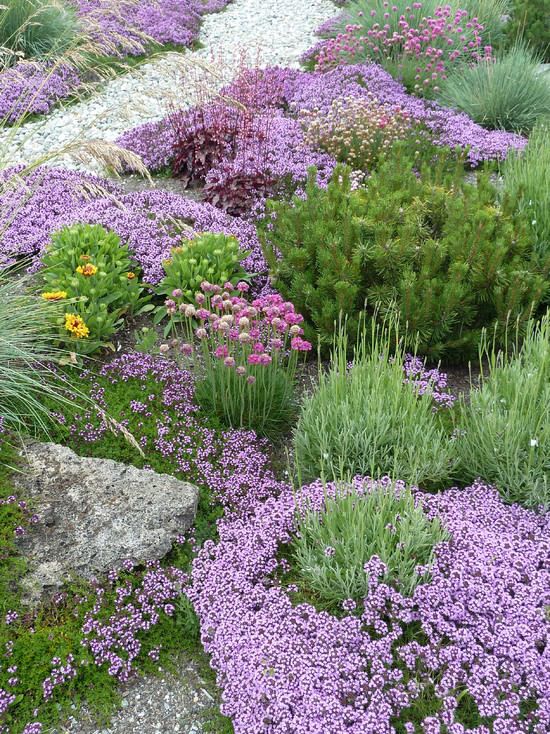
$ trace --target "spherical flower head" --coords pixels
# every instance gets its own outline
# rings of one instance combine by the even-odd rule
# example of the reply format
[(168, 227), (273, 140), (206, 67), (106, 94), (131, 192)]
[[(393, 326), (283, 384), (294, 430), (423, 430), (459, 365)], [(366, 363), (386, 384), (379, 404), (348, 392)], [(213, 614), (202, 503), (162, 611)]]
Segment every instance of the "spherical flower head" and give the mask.
[(126, 277), (128, 280), (132, 280), (136, 278), (136, 274), (134, 272), (130, 271), (126, 273)]
[(214, 354), (214, 356), (219, 359), (223, 358), (228, 357), (229, 353), (227, 345), (220, 345), (215, 349)]
[(195, 301), (200, 305), (204, 304), (206, 301), (206, 296), (202, 293), (199, 292), (195, 294)]
[(202, 328), (198, 328), (195, 333), (197, 338), (199, 339), (203, 339), (207, 337), (207, 333), (206, 329)]
[(290, 327), (289, 332), (291, 336), (299, 336), (303, 333), (303, 329), (296, 324), (295, 324)]
[(242, 329), (246, 329), (249, 327), (250, 323), (249, 319), (246, 317), (241, 317), (238, 322), (239, 327)]
[(67, 298), (67, 292), (59, 290), (59, 291), (44, 292), (41, 295), (42, 298), (47, 301), (57, 301), (62, 300)]
[(295, 351), (310, 351), (312, 347), (311, 343), (305, 340), (300, 337), (294, 337), (291, 341), (291, 349)]
[(272, 359), (270, 355), (266, 353), (264, 353), (259, 355), (259, 364), (263, 366), (265, 366), (269, 365), (272, 361)]
[(253, 346), (253, 351), (257, 354), (261, 354), (265, 351), (264, 346), (261, 342), (255, 342)]
[(195, 307), (191, 304), (189, 304), (185, 306), (184, 311), (184, 315), (189, 318), (191, 318), (195, 315), (196, 311)]
[(92, 276), (96, 274), (98, 270), (97, 266), (91, 263), (86, 264), (77, 266), (76, 272), (86, 277)]
[(175, 298), (180, 298), (183, 296), (183, 292), (181, 289), (177, 288), (172, 291), (172, 297)]
[(255, 376), (251, 375), (249, 375), (246, 380), (246, 381), (249, 385), (253, 385), (256, 381), (256, 380)]
[(205, 280), (206, 281), (202, 281), (200, 286), (201, 290), (205, 293), (209, 293), (213, 291), (213, 287), (211, 283), (210, 282)]
[(225, 291), (229, 291), (230, 292), (234, 290), (234, 288), (233, 284), (229, 281), (227, 281), (224, 285), (223, 287)]
[(222, 297), (218, 294), (219, 295), (214, 295), (211, 300), (211, 305), (216, 308), (222, 308), (223, 306), (223, 301)]
[(260, 355), (255, 353), (254, 354), (250, 354), (247, 359), (249, 365), (259, 365), (260, 363)]
[(229, 368), (231, 368), (235, 367), (235, 359), (232, 357), (229, 356), (224, 359), (224, 365)]
[(210, 313), (207, 309), (201, 308), (196, 310), (195, 314), (197, 318), (204, 321), (209, 319)]
[(243, 281), (239, 281), (236, 286), (236, 290), (242, 293), (248, 292), (250, 288), (250, 287), (247, 283)]
[(277, 338), (272, 338), (270, 344), (272, 349), (274, 350), (278, 350), (282, 349), (283, 345), (283, 341), (281, 339)]
[(165, 354), (168, 353), (170, 348), (168, 344), (164, 343), (159, 346), (159, 351), (161, 354)]
[(180, 348), (181, 353), (186, 356), (191, 356), (193, 353), (193, 345), (188, 343), (183, 343)]
[(211, 293), (212, 292), (216, 295), (217, 295), (221, 294), (223, 289), (218, 285), (214, 285), (213, 284)]
[(249, 333), (244, 331), (240, 333), (238, 337), (238, 341), (243, 344), (247, 343), (251, 341), (251, 337)]
[(246, 373), (246, 368), (243, 366), (238, 366), (236, 369), (236, 374), (239, 376), (244, 376)]
[(69, 313), (65, 313), (65, 329), (78, 339), (89, 337), (89, 329), (80, 315)]

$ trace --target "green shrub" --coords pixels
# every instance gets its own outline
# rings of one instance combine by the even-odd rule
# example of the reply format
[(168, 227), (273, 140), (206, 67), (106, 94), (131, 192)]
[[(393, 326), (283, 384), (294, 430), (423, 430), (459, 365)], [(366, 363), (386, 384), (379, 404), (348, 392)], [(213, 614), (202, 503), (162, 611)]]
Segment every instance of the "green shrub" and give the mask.
[(550, 164), (550, 120), (542, 120), (534, 129), (529, 138), (528, 144), (524, 151), (511, 153), (507, 158), (503, 167), (504, 191), (516, 202), (518, 207), (524, 214), (534, 234), (537, 248), (542, 256), (550, 254), (550, 184), (549, 180)]
[(520, 38), (524, 39), (542, 58), (546, 63), (550, 62), (550, 5), (548, 0), (512, 0), (511, 18), (505, 26), (506, 36), (514, 43)]
[[(172, 249), (171, 257), (163, 262), (165, 276), (155, 290), (156, 294), (168, 299), (178, 298), (190, 303), (194, 302), (195, 294), (200, 291), (201, 283), (205, 282), (224, 287), (228, 282), (234, 285), (248, 276), (239, 263), (250, 253), (241, 251), (237, 239), (233, 236), (222, 234), (204, 233), (178, 247)], [(164, 305), (157, 309), (156, 318), (157, 323), (168, 314)]]
[(0, 10), (0, 46), (21, 54), (27, 57), (42, 57), (49, 54), (62, 52), (76, 36), (76, 16), (73, 7), (61, 0), (3, 0)]
[(346, 480), (358, 475), (378, 478), (385, 475), (424, 487), (438, 487), (445, 484), (453, 466), (452, 449), (434, 413), (431, 394), (421, 394), (412, 386), (404, 383), (403, 368), (404, 355), (396, 327), (376, 327), (372, 321), (370, 337), (361, 329), (351, 368), (347, 362), (347, 339), (342, 330), (336, 341), (330, 368), (327, 373), (320, 373), (318, 385), (313, 393), (305, 398), (294, 436), (296, 466), (301, 480), (306, 481), (321, 477), (327, 480)]
[(502, 129), (522, 133), (529, 132), (541, 116), (550, 114), (550, 79), (539, 71), (540, 58), (536, 56), (523, 44), (518, 44), (491, 60), (484, 60), (472, 65), (461, 65), (453, 69), (443, 83), (439, 98), (443, 105), (461, 110), (476, 122), (490, 129)]
[(420, 506), (415, 506), (415, 499), (410, 491), (390, 485), (367, 487), (363, 494), (350, 487), (339, 487), (334, 496), (327, 496), (322, 511), (307, 507), (304, 512), (297, 511), (296, 528), (298, 532), (292, 542), (295, 569), (303, 586), (309, 592), (313, 592), (322, 605), (339, 608), (344, 600), (351, 599), (357, 602), (369, 595), (369, 577), (363, 567), (374, 556), (378, 556), (388, 569), (382, 580), (397, 588), (401, 593), (411, 595), (418, 584), (428, 579), (428, 572), (420, 576), (416, 571), (417, 565), (428, 566), (432, 563), (434, 546), (448, 538), (438, 519), (429, 520)]
[(456, 447), (460, 460), (460, 479), (467, 482), (479, 476), (497, 487), (505, 501), (518, 502), (530, 508), (542, 504), (550, 507), (550, 312), (539, 323), (531, 325), (521, 348), (510, 358), (485, 346), (480, 355), (488, 359), (488, 372), (482, 373), (481, 389), (472, 391), (469, 403), (463, 407)]
[(43, 298), (48, 301), (60, 301), (66, 306), (56, 320), (60, 342), (79, 354), (90, 354), (102, 347), (111, 346), (109, 339), (122, 325), (124, 316), (137, 314), (153, 307), (145, 304), (147, 298), (142, 295), (143, 288), (139, 282), (137, 269), (130, 257), (127, 246), (122, 245), (118, 236), (98, 225), (77, 224), (55, 233), (42, 258), (43, 268), (40, 276), (44, 287)]
[(365, 188), (351, 191), (348, 172), (338, 168), (326, 190), (318, 187), (312, 174), (307, 184), (305, 198), (295, 197), (292, 202), (270, 202), (260, 233), (275, 286), (306, 318), (306, 336), (314, 341), (318, 333), (323, 345), (330, 345), (339, 313), (344, 313), (353, 329), (365, 305), (369, 314), (377, 307), (383, 314), (398, 314), (401, 325), (406, 325), (413, 340), (419, 334), (418, 351), (433, 359), (445, 354), (461, 359), (475, 355), (482, 327), (498, 323), (498, 336), (501, 340), (514, 319), (526, 320), (548, 290), (549, 258), (542, 260), (534, 253), (525, 217), (518, 215), (506, 198), (498, 205), (495, 190), (484, 173), (479, 176), (477, 186), (465, 183), (459, 162), (454, 176), (445, 173), (446, 155), (443, 151), (431, 165), (423, 166), (419, 177), (413, 169), (413, 160), (396, 145)]

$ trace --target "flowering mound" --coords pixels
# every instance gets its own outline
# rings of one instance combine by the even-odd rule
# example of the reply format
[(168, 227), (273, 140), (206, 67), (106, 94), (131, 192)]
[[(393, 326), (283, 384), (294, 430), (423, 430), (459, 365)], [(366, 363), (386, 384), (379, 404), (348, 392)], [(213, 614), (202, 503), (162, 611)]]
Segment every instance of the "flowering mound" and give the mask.
[[(311, 72), (275, 67), (262, 70), (252, 69), (245, 72), (235, 81), (223, 90), (223, 96), (234, 99), (265, 120), (268, 109), (274, 117), (269, 127), (269, 133), (273, 138), (268, 147), (260, 146), (260, 154), (250, 146), (243, 146), (246, 155), (240, 157), (231, 150), (220, 156), (218, 165), (208, 174), (213, 184), (219, 189), (228, 170), (233, 181), (240, 171), (268, 171), (280, 177), (290, 172), (295, 180), (307, 170), (307, 166), (316, 164), (313, 148), (295, 162), (288, 150), (307, 149), (300, 127), (294, 118), (311, 112), (328, 113), (335, 100), (365, 98), (370, 101), (374, 98), (379, 103), (407, 116), (410, 121), (426, 127), (434, 142), (441, 145), (468, 150), (467, 159), (470, 165), (476, 166), (484, 161), (504, 159), (511, 148), (522, 149), (527, 141), (519, 135), (498, 131), (485, 130), (466, 115), (442, 107), (436, 103), (407, 94), (404, 86), (378, 65), (373, 63), (341, 66), (325, 73), (319, 71)], [(127, 132), (117, 140), (119, 144), (139, 154), (151, 170), (159, 170), (172, 162), (176, 157), (181, 138), (173, 119), (167, 118), (161, 122), (145, 124)], [(183, 127), (194, 128), (189, 120), (197, 118), (197, 111), (182, 113)], [(281, 109), (287, 115), (281, 118)]]
[[(276, 558), (281, 547), (292, 539), (297, 496), (290, 489), (258, 506), (249, 518), (228, 517), (219, 522), (219, 543), (206, 543), (194, 563), (191, 597), (201, 621), (202, 639), (223, 690), (223, 713), (232, 717), (236, 733), (329, 732), (333, 734), (439, 733), (462, 734), (544, 734), (550, 727), (550, 661), (548, 643), (550, 624), (545, 607), (550, 601), (550, 515), (538, 515), (516, 506), (505, 506), (493, 489), (478, 482), (465, 490), (451, 489), (438, 495), (416, 494), (430, 517), (438, 516), (452, 539), (437, 546), (430, 581), (417, 587), (409, 598), (380, 581), (384, 565), (374, 556), (367, 566), (370, 593), (355, 613), (339, 619), (308, 604), (292, 605), (293, 588), (283, 588), (274, 573), (288, 564)], [(308, 500), (321, 509), (326, 491), (334, 494), (334, 488), (317, 482), (300, 490), (299, 503)], [(355, 479), (354, 491), (369, 491), (369, 480)]]
[[(125, 195), (117, 185), (96, 177), (59, 169), (39, 168), (22, 181), (14, 178), (14, 169), (1, 173), (0, 182), (7, 183), (0, 195), (0, 218), (9, 223), (0, 236), (0, 267), (4, 267), (16, 261), (18, 257), (39, 255), (51, 238), (51, 234), (67, 224), (81, 223), (100, 224), (118, 234), (123, 244), (127, 244), (136, 261), (143, 270), (145, 282), (156, 283), (163, 277), (162, 260), (168, 257), (171, 249), (185, 239), (191, 239), (198, 232), (209, 231), (236, 235), (243, 250), (250, 251), (242, 266), (250, 273), (265, 273), (267, 267), (253, 226), (240, 219), (231, 217), (211, 205), (192, 201), (177, 194), (163, 191), (134, 192)], [(261, 288), (262, 282), (255, 281), (255, 289)]]

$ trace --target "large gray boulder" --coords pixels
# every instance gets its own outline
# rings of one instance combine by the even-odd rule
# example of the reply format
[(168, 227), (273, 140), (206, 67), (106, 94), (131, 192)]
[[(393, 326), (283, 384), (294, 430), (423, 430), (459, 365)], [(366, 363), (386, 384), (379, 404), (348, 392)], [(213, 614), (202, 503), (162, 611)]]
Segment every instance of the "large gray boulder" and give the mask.
[(191, 526), (195, 517), (198, 499), (198, 488), (168, 475), (162, 475), (110, 460), (80, 457), (67, 447), (49, 443), (28, 442), (23, 453), (26, 468), (15, 478), (22, 496), (30, 499), (39, 519), (18, 541), (19, 550), (28, 559), (30, 571), (25, 580), (28, 600), (36, 599), (44, 592), (60, 588), (64, 580), (75, 575), (90, 579), (117, 568), (128, 558), (137, 563), (161, 558), (168, 553), (175, 538)]

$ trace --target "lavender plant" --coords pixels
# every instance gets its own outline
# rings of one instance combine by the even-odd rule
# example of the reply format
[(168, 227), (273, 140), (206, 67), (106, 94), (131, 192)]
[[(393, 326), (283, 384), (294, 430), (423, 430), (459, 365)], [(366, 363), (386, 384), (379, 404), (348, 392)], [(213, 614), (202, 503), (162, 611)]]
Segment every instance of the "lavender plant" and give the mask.
[[(539, 322), (530, 324), (522, 345), (511, 358), (486, 341), (480, 349), (481, 383), (479, 390), (472, 390), (469, 403), (463, 406), (463, 415), (456, 440), (456, 449), (460, 458), (459, 475), (461, 480), (468, 481), (471, 477), (481, 476), (495, 485), (506, 502), (516, 502), (529, 507), (550, 506), (550, 312)], [(483, 366), (485, 360), (489, 366), (486, 371)]]
[(369, 593), (370, 579), (366, 565), (374, 555), (386, 566), (382, 580), (406, 596), (411, 595), (418, 584), (429, 580), (429, 569), (433, 561), (434, 547), (448, 538), (438, 519), (429, 519), (408, 489), (396, 490), (394, 486), (380, 485), (357, 492), (344, 485), (338, 488), (333, 496), (327, 496), (321, 511), (307, 505), (296, 513), (296, 534), (291, 543), (292, 563), (302, 589), (310, 593), (319, 605), (337, 611), (349, 600), (359, 604)]
[(403, 366), (404, 354), (396, 323), (379, 326), (372, 320), (370, 332), (361, 327), (351, 367), (348, 366), (348, 340), (342, 329), (336, 339), (329, 372), (320, 372), (317, 389), (304, 400), (294, 436), (294, 445), (297, 470), (301, 479), (308, 480), (321, 477), (329, 481), (336, 479), (350, 479), (357, 475), (382, 476), (386, 475), (425, 487), (442, 487), (448, 479), (455, 463), (451, 445), (435, 418), (431, 394), (404, 383)]

